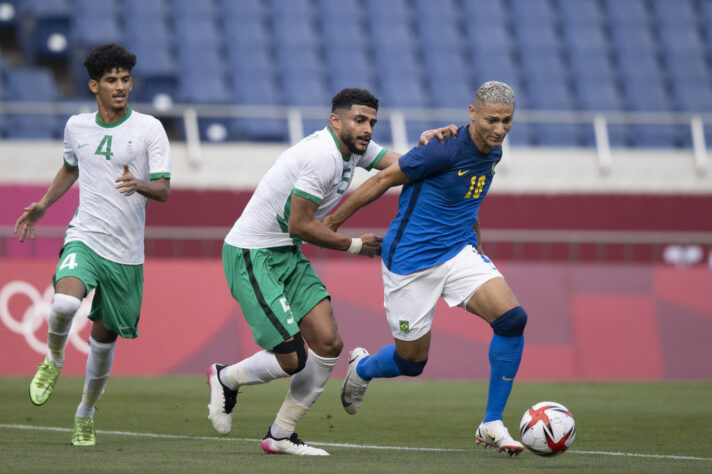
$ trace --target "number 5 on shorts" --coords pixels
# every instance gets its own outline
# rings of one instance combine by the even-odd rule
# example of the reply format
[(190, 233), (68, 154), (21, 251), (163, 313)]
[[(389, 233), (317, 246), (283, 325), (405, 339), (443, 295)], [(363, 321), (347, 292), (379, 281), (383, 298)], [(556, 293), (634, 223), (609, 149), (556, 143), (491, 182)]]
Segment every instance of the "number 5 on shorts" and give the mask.
[(60, 271), (66, 267), (72, 270), (78, 266), (78, 264), (76, 261), (76, 253), (69, 253), (64, 259), (61, 264), (59, 268), (59, 272)]

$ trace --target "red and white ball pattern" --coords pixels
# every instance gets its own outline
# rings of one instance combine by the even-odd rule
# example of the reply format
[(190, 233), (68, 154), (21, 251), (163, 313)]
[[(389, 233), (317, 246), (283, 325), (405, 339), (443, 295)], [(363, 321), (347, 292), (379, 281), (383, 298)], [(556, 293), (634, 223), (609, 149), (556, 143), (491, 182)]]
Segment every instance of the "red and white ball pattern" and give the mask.
[(570, 411), (564, 406), (555, 402), (544, 401), (534, 405), (525, 412), (520, 423), (520, 434), (522, 443), (535, 454), (543, 456), (553, 456), (563, 453), (572, 445), (575, 438), (575, 420)]

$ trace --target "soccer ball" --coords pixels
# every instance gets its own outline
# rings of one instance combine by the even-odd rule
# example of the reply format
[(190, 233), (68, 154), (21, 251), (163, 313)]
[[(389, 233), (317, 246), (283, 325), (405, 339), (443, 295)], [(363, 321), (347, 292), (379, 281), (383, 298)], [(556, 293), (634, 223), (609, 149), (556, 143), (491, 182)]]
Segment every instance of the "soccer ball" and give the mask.
[(555, 402), (544, 401), (534, 405), (524, 413), (520, 423), (520, 434), (522, 443), (530, 450), (539, 456), (553, 456), (563, 453), (572, 445), (575, 438), (575, 423), (572, 413), (564, 406)]

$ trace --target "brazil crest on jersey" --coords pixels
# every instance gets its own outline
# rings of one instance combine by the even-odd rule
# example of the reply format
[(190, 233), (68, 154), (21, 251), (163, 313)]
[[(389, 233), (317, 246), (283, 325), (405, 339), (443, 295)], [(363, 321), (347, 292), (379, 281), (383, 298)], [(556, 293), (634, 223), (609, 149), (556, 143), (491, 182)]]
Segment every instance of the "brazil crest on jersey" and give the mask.
[(383, 241), (381, 256), (388, 269), (396, 274), (407, 274), (445, 262), (454, 256), (468, 244), (477, 245), (477, 236), (473, 229), (480, 205), (492, 182), (495, 167), (502, 157), (501, 147), (493, 147), (489, 153), (481, 153), (472, 140), (467, 126), (461, 126), (455, 138), (447, 138), (443, 144), (434, 138), (426, 145), (413, 148), (399, 159), (399, 166), (410, 182), (403, 187), (399, 200), (399, 209), (396, 217), (391, 223)]

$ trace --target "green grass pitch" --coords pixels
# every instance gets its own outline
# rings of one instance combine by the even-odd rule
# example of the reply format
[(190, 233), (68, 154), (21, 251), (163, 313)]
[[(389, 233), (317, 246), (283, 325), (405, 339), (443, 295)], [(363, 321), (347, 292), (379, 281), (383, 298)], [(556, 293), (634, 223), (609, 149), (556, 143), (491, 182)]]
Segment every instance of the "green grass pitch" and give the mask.
[(331, 379), (323, 395), (297, 429), (303, 439), (330, 452), (329, 458), (300, 458), (263, 454), (258, 444), (277, 412), (288, 386), (286, 380), (245, 388), (239, 395), (232, 433), (224, 437), (215, 434), (207, 418), (208, 389), (204, 377), (112, 378), (96, 412), (97, 447), (79, 448), (70, 445), (72, 421), (83, 383), (82, 378), (60, 377), (53, 396), (45, 406), (33, 407), (27, 395), (28, 378), (0, 378), (0, 471), (5, 472), (222, 472), (258, 473), (471, 472), (712, 472), (712, 382), (616, 383), (516, 383), (503, 421), (514, 435), (523, 411), (537, 401), (552, 400), (565, 404), (573, 413), (577, 423), (576, 441), (568, 452), (553, 458), (541, 458), (528, 451), (513, 459), (494, 450), (474, 446), (473, 435), (484, 410), (487, 386), (486, 382), (403, 380), (377, 380), (369, 389), (360, 413), (352, 417), (344, 412), (339, 401), (340, 379)]

